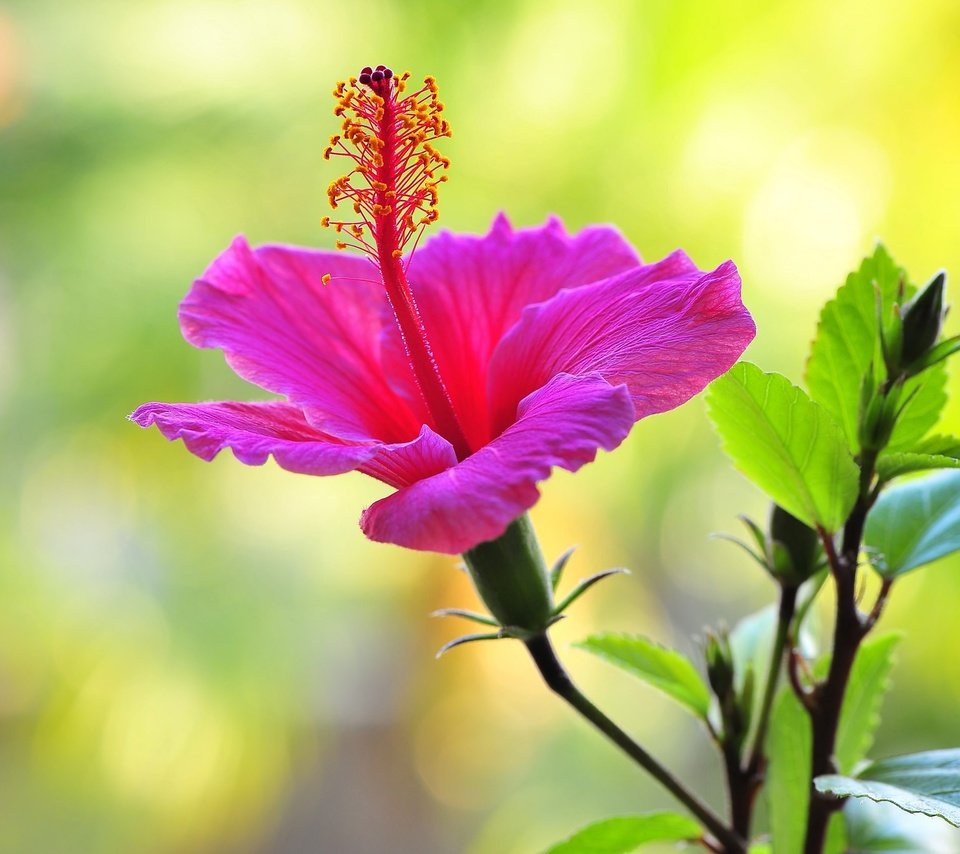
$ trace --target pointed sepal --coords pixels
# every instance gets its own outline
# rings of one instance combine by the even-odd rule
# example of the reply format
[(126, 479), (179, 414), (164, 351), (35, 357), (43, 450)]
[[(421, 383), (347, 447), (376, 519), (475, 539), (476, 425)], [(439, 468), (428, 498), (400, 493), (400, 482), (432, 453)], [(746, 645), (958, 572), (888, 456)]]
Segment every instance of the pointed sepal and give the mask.
[(479, 633), (462, 636), (443, 645), (436, 654), (436, 658), (438, 659), (451, 650), (455, 648), (466, 644), (480, 641), (495, 640), (501, 639), (508, 636), (504, 629), (499, 631), (488, 633)]
[(432, 617), (444, 617), (451, 616), (463, 618), (479, 624), (499, 628), (499, 623), (491, 617), (476, 612), (455, 608), (445, 608), (434, 611), (429, 615)]
[(585, 593), (589, 589), (596, 584), (604, 579), (614, 575), (629, 574), (629, 570), (622, 568), (615, 568), (600, 572), (588, 578), (581, 580), (578, 584), (554, 609), (554, 617), (562, 615), (565, 610)]
[(572, 546), (565, 551), (558, 557), (550, 571), (550, 576), (552, 588), (555, 594), (558, 587), (562, 573), (577, 547), (578, 546)]

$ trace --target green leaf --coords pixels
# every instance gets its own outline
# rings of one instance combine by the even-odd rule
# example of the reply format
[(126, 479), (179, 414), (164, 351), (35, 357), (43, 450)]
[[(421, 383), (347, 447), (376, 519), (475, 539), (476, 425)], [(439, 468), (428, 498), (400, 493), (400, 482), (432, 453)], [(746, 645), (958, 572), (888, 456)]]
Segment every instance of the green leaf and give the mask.
[(664, 812), (638, 816), (612, 818), (589, 825), (566, 840), (550, 848), (545, 854), (628, 854), (644, 844), (651, 842), (694, 840), (701, 838), (702, 831), (699, 825), (690, 818), (677, 814)]
[[(871, 366), (882, 366), (877, 313), (877, 294), (880, 294), (883, 318), (889, 318), (905, 273), (893, 260), (882, 245), (878, 245), (874, 253), (863, 261), (859, 269), (849, 275), (834, 299), (823, 307), (807, 367), (806, 380), (811, 396), (830, 412), (842, 429), (850, 449), (855, 453), (859, 451), (858, 428), (861, 385)], [(942, 364), (905, 383), (903, 400), (917, 390), (897, 424), (890, 442), (891, 449), (906, 450), (935, 424), (946, 399), (944, 391), (946, 374)], [(909, 298), (916, 289), (906, 284), (903, 299)]]
[[(739, 620), (728, 635), (735, 671), (735, 687), (739, 696), (744, 691), (747, 674), (751, 673), (754, 679), (765, 679), (769, 668), (777, 624), (777, 606), (769, 605)], [(814, 637), (800, 620), (799, 625), (799, 647), (808, 658), (816, 654), (816, 645)], [(750, 715), (749, 741), (754, 737), (763, 694), (763, 690), (755, 690)]]
[(960, 749), (947, 749), (902, 756), (872, 763), (854, 778), (837, 775), (828, 775), (816, 778), (814, 782), (819, 791), (845, 797), (868, 798), (873, 801), (890, 803), (907, 812), (943, 818), (955, 826), (960, 827)]
[(728, 455), (739, 469), (783, 508), (811, 527), (820, 526), (831, 533), (841, 527), (854, 503), (858, 489), (858, 469), (847, 448), (842, 434), (828, 413), (782, 375), (765, 373), (750, 363), (739, 363), (711, 385), (707, 393), (709, 413)]
[(960, 549), (960, 471), (943, 471), (897, 485), (884, 491), (869, 514), (865, 528), (864, 541), (871, 564), (883, 577), (892, 578), (936, 560)]
[(906, 474), (924, 470), (948, 468), (960, 468), (960, 438), (952, 436), (931, 436), (918, 444), (908, 452), (882, 454), (876, 467), (880, 481), (887, 481)]
[(812, 749), (812, 736), (809, 716), (789, 687), (781, 691), (776, 701), (771, 715), (766, 742), (768, 759), (767, 786), (773, 854), (795, 854), (803, 849), (810, 795), (810, 772)]
[[(742, 695), (749, 672), (755, 679), (758, 674), (766, 674), (773, 645), (777, 622), (777, 607), (770, 605), (741, 619), (729, 633), (729, 642), (734, 665), (735, 689), (738, 695)], [(752, 738), (755, 733), (755, 726), (759, 707), (762, 701), (762, 692), (754, 692), (753, 706), (750, 710), (750, 726), (748, 735)]]
[(865, 258), (856, 272), (850, 273), (834, 299), (825, 305), (821, 313), (806, 372), (806, 382), (812, 396), (831, 413), (842, 428), (851, 449), (858, 450), (858, 425), (861, 384), (871, 365), (880, 363), (876, 292), (880, 292), (885, 317), (896, 298), (900, 283), (905, 277), (904, 271), (896, 265), (883, 246), (878, 244), (872, 256)]
[(574, 645), (618, 666), (651, 684), (689, 708), (702, 718), (706, 719), (710, 704), (710, 691), (692, 662), (680, 653), (641, 636), (607, 633), (592, 636)]
[(938, 819), (923, 815), (906, 813), (890, 804), (855, 798), (847, 801), (841, 813), (836, 814), (843, 817), (846, 827), (849, 854), (930, 854), (946, 854), (960, 850), (960, 832)]
[(826, 837), (824, 847), (824, 854), (848, 854), (849, 850), (846, 826), (842, 813), (839, 812), (832, 815), (828, 821)]
[(898, 419), (887, 449), (892, 452), (909, 451), (937, 424), (942, 410), (947, 400), (946, 388), (947, 380), (946, 363), (940, 363), (905, 383), (902, 400), (910, 400)]
[(863, 759), (872, 745), (874, 733), (879, 723), (880, 707), (884, 696), (889, 687), (889, 676), (893, 663), (893, 654), (901, 635), (892, 633), (864, 642), (857, 654), (851, 673), (839, 723), (835, 753), (838, 768), (841, 773), (851, 773), (856, 765)]

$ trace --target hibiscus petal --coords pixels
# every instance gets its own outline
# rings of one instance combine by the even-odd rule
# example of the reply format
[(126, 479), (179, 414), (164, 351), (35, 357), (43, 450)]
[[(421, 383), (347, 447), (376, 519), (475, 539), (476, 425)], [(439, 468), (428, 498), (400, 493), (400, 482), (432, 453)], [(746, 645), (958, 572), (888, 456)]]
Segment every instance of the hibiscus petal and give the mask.
[(208, 461), (226, 448), (230, 448), (238, 460), (249, 465), (262, 465), (271, 454), (281, 467), (294, 472), (313, 475), (334, 475), (354, 470), (372, 458), (378, 451), (377, 445), (349, 445), (338, 442), (309, 425), (299, 407), (280, 401), (245, 403), (229, 401), (193, 404), (148, 403), (138, 408), (129, 418), (143, 427), (156, 425), (168, 440), (182, 439), (187, 448), (198, 457)]
[(495, 440), (455, 466), (428, 479), (422, 480), (372, 505), (362, 515), (361, 528), (369, 538), (417, 549), (456, 554), (500, 535), (511, 521), (535, 504), (540, 494), (535, 484), (548, 477), (554, 465), (573, 471), (594, 459), (598, 448), (612, 450), (626, 437), (634, 420), (634, 407), (624, 386), (613, 387), (598, 375), (579, 377), (559, 375), (520, 403), (517, 421)]
[[(229, 365), (243, 378), (271, 392), (284, 395), (304, 410), (311, 422), (322, 431), (350, 440), (376, 439), (391, 442), (406, 441), (417, 435), (422, 423), (385, 380), (381, 357), (381, 343), (385, 318), (385, 296), (368, 261), (339, 253), (271, 245), (251, 249), (243, 238), (236, 238), (193, 285), (179, 310), (184, 337), (197, 347), (223, 348)], [(324, 286), (321, 277), (328, 272), (334, 279)], [(405, 362), (395, 368), (403, 371)]]
[(424, 425), (416, 439), (410, 442), (380, 446), (373, 458), (359, 467), (360, 471), (399, 489), (415, 482), (435, 475), (457, 464), (457, 457), (453, 445), (447, 440), (436, 433), (428, 426)]
[(741, 280), (734, 264), (728, 261), (710, 273), (682, 271), (689, 263), (685, 256), (675, 255), (657, 264), (637, 269), (593, 285), (561, 292), (546, 302), (526, 308), (521, 319), (502, 340), (490, 363), (490, 387), (496, 426), (502, 428), (512, 423), (518, 402), (557, 373), (599, 373), (612, 384), (627, 384), (639, 418), (679, 406), (732, 366), (755, 335), (755, 326), (740, 297)]
[[(524, 306), (547, 299), (561, 289), (581, 286), (637, 266), (641, 260), (617, 230), (606, 226), (590, 227), (572, 236), (567, 234), (561, 222), (555, 218), (536, 228), (514, 230), (503, 213), (496, 218), (489, 233), (483, 236), (439, 233), (416, 251), (410, 262), (408, 273), (435, 356), (460, 420), (474, 450), (491, 438), (487, 394), (487, 366), (497, 343), (518, 319)], [(389, 333), (393, 359), (403, 358), (402, 343), (397, 333)]]

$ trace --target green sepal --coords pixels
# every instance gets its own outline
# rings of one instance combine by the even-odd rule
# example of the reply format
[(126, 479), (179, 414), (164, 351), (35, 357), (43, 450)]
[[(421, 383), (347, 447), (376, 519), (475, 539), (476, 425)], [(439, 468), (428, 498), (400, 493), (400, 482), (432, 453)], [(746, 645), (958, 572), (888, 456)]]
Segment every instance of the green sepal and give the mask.
[(580, 581), (577, 585), (554, 609), (554, 616), (559, 616), (588, 590), (597, 583), (608, 577), (615, 575), (625, 574), (629, 574), (629, 570), (625, 568), (613, 568), (598, 573)]
[(429, 615), (432, 617), (441, 617), (454, 616), (469, 620), (481, 624), (499, 628), (500, 624), (491, 617), (479, 613), (457, 608), (446, 608), (436, 610)]
[(501, 639), (508, 636), (503, 630), (499, 630), (501, 631), (488, 633), (479, 633), (462, 636), (443, 645), (436, 654), (436, 658), (438, 659), (451, 650), (457, 647), (471, 643), (481, 641)]
[(553, 590), (544, 559), (529, 517), (525, 514), (513, 521), (499, 538), (479, 544), (463, 554), (463, 558), (478, 594), (499, 625), (516, 627), (531, 635), (541, 633), (554, 615)]
[(911, 367), (911, 375), (915, 375), (940, 362), (943, 361), (960, 350), (960, 335), (942, 341), (930, 350)]
[(577, 547), (573, 546), (565, 551), (558, 557), (550, 571), (550, 576), (552, 591), (556, 593), (563, 572), (566, 566)]

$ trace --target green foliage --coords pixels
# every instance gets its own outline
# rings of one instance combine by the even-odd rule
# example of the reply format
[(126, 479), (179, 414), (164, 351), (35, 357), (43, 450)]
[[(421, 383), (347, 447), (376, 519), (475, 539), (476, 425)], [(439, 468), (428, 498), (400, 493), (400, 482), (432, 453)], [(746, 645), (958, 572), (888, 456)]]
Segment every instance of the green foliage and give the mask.
[(913, 447), (910, 452), (890, 453), (881, 455), (877, 467), (877, 472), (881, 481), (887, 481), (902, 475), (925, 470), (945, 468), (960, 468), (960, 437), (937, 435), (927, 438)]
[[(766, 673), (775, 633), (777, 620), (777, 609), (771, 605), (740, 620), (729, 633), (729, 644), (734, 665), (735, 689), (738, 695), (743, 695), (757, 674)], [(754, 692), (752, 707), (747, 709), (750, 720), (755, 720), (761, 697), (759, 692)]]
[(628, 854), (644, 844), (651, 842), (675, 842), (698, 839), (702, 834), (701, 828), (694, 820), (678, 814), (663, 812), (637, 816), (611, 818), (587, 826), (568, 839), (548, 849), (544, 854)]
[(879, 289), (885, 310), (892, 305), (905, 274), (895, 263), (882, 245), (878, 245), (872, 256), (865, 258), (857, 271), (850, 273), (834, 299), (828, 302), (822, 310), (806, 373), (807, 385), (812, 396), (833, 415), (842, 428), (852, 449), (858, 450), (859, 401), (862, 379), (879, 357), (879, 342), (876, 293)]
[(908, 402), (898, 420), (891, 439), (887, 446), (890, 451), (909, 451), (937, 424), (942, 410), (947, 400), (946, 390), (947, 374), (945, 363), (939, 363), (904, 384), (901, 400)]
[(848, 851), (852, 854), (872, 854), (877, 851), (886, 854), (940, 854), (960, 850), (957, 832), (940, 820), (922, 815), (903, 812), (891, 804), (874, 802), (868, 799), (851, 798), (847, 801), (838, 816), (843, 818), (848, 842)]
[(831, 533), (841, 526), (854, 503), (858, 488), (858, 470), (847, 448), (842, 433), (826, 411), (780, 374), (766, 374), (750, 363), (739, 363), (710, 386), (707, 397), (710, 416), (723, 442), (725, 451), (739, 469), (769, 495), (777, 504), (810, 526), (819, 525)]
[(855, 778), (837, 775), (825, 775), (814, 780), (817, 790), (845, 797), (868, 798), (873, 801), (890, 803), (909, 813), (916, 813), (943, 818), (954, 825), (960, 827), (960, 749), (947, 749), (902, 756), (873, 763), (860, 772)]
[(809, 716), (791, 689), (786, 687), (777, 697), (771, 717), (766, 741), (768, 760), (766, 792), (769, 806), (772, 837), (772, 854), (795, 854), (803, 849), (810, 795), (810, 777), (812, 738)]
[(848, 838), (845, 820), (843, 814), (838, 812), (832, 815), (828, 823), (826, 837), (824, 847), (824, 854), (849, 854)]
[(892, 487), (882, 493), (867, 519), (864, 540), (872, 566), (884, 577), (892, 578), (936, 560), (960, 549), (960, 471), (939, 472)]
[[(898, 267), (882, 245), (878, 245), (874, 253), (863, 261), (859, 269), (849, 275), (834, 299), (827, 303), (822, 311), (806, 372), (807, 385), (813, 398), (830, 412), (842, 429), (853, 453), (860, 451), (859, 422), (863, 378), (883, 363), (878, 325), (878, 294), (883, 318), (892, 317), (892, 307), (902, 297), (907, 298), (916, 290), (907, 284), (904, 271)], [(935, 424), (946, 399), (944, 389), (946, 374), (942, 364), (905, 383), (902, 399), (910, 401), (897, 423), (890, 444), (891, 448), (907, 450)]]
[[(766, 743), (768, 756), (767, 789), (774, 854), (789, 854), (801, 850), (805, 834), (809, 795), (812, 740), (809, 716), (791, 689), (787, 688), (778, 695), (772, 714)], [(888, 676), (892, 665), (892, 656), (900, 635), (892, 634), (867, 641), (861, 646), (852, 669), (838, 730), (835, 755), (841, 770), (848, 774), (869, 750), (878, 722), (881, 701), (889, 686)], [(842, 823), (831, 822), (831, 833), (836, 841), (835, 848), (842, 851)], [(829, 665), (829, 658), (821, 658), (815, 670), (822, 677)], [(827, 851), (832, 850), (828, 840)]]
[(641, 636), (608, 633), (591, 636), (575, 645), (620, 667), (656, 687), (689, 708), (702, 718), (706, 719), (710, 703), (710, 693), (704, 681), (691, 661), (680, 653)]
[(889, 676), (893, 662), (893, 653), (900, 639), (899, 634), (889, 634), (864, 642), (859, 650), (850, 675), (839, 724), (835, 754), (840, 773), (851, 773), (856, 765), (863, 759), (873, 743), (874, 733), (880, 721), (880, 708), (883, 698), (889, 687)]
[(814, 574), (821, 562), (821, 545), (817, 532), (777, 505), (773, 505), (770, 521), (770, 550), (772, 559), (770, 563), (772, 574), (785, 583), (798, 586)]

